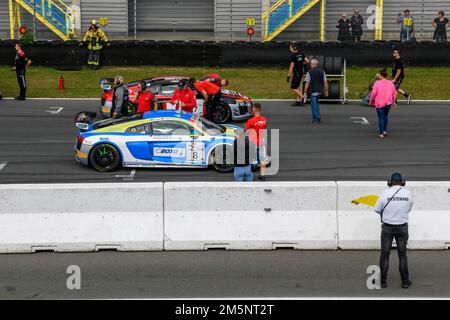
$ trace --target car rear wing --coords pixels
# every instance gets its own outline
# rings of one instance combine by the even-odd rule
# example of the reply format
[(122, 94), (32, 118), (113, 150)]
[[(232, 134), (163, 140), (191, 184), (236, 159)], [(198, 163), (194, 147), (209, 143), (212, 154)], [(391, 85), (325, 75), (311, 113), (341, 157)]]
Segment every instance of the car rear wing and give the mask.
[(99, 81), (100, 83), (101, 88), (105, 91), (109, 91), (112, 90), (114, 81), (114, 78), (104, 78)]

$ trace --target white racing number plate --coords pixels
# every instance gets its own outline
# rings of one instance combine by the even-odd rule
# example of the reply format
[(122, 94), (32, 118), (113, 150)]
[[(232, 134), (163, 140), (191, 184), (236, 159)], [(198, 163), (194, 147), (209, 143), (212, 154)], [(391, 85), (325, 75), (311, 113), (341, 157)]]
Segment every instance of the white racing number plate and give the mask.
[(196, 162), (203, 162), (204, 158), (204, 143), (200, 142), (192, 142), (187, 144), (187, 161)]
[(171, 148), (158, 147), (154, 148), (154, 156), (159, 157), (170, 157), (183, 158), (186, 156), (185, 149), (183, 148)]

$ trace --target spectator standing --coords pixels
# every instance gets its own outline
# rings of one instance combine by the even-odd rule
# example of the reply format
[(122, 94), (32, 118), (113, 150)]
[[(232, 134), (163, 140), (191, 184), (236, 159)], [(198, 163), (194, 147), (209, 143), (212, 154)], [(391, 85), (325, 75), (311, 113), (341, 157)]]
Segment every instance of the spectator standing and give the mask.
[(385, 190), (378, 200), (374, 209), (376, 213), (380, 214), (382, 223), (381, 242), (380, 264), (381, 274), (381, 288), (387, 288), (387, 277), (389, 266), (389, 260), (390, 252), (394, 237), (396, 242), (399, 259), (399, 268), (402, 284), (402, 288), (407, 289), (412, 285), (409, 276), (407, 256), (407, 244), (409, 237), (408, 226), (409, 214), (413, 205), (412, 197), (410, 191), (405, 188), (405, 181), (400, 173), (394, 173), (390, 178), (388, 182), (389, 189)]
[(397, 18), (397, 22), (401, 27), (400, 38), (402, 42), (408, 41), (412, 41), (414, 36), (415, 30), (415, 22), (408, 9), (406, 9), (403, 15), (399, 13)]
[(188, 81), (183, 79), (179, 81), (178, 89), (176, 90), (171, 98), (170, 103), (173, 105), (175, 105), (177, 110), (187, 111), (185, 112), (193, 113), (196, 107), (196, 99), (194, 91), (190, 89), (188, 85)]
[(82, 46), (86, 43), (88, 43), (88, 50), (89, 54), (88, 59), (88, 66), (92, 67), (95, 69), (100, 69), (100, 57), (102, 49), (104, 44), (109, 45), (108, 39), (106, 35), (98, 25), (96, 20), (92, 20), (91, 25), (85, 35), (82, 42), (80, 42), (80, 46)]
[(235, 136), (234, 147), (234, 175), (235, 181), (253, 181), (252, 162), (252, 154), (255, 154), (251, 152), (255, 148), (251, 148), (249, 138), (245, 131), (241, 131)]
[(293, 41), (290, 45), (291, 59), (288, 76), (287, 77), (287, 82), (289, 83), (292, 75), (292, 81), (290, 86), (293, 93), (297, 95), (297, 100), (291, 106), (301, 106), (303, 103), (303, 95), (301, 85), (302, 80), (304, 73), (304, 66), (309, 63), (308, 57), (307, 59), (304, 54), (298, 51), (297, 45)]
[(153, 110), (157, 110), (158, 108), (158, 104), (156, 99), (155, 98), (154, 94), (147, 90), (147, 85), (145, 81), (140, 81), (135, 92), (133, 96), (133, 102), (138, 104), (137, 113), (142, 113), (147, 112), (152, 110), (152, 103), (153, 105)]
[(433, 20), (432, 25), (435, 29), (433, 37), (434, 42), (446, 42), (447, 40), (447, 28), (450, 24), (450, 23), (449, 19), (445, 17), (445, 13), (443, 11), (439, 11), (438, 16), (438, 17)]
[(358, 42), (360, 41), (363, 34), (362, 24), (363, 25), (364, 24), (364, 20), (362, 16), (360, 14), (358, 9), (354, 10), (354, 13), (351, 19), (351, 29), (353, 40), (353, 41)]
[(396, 109), (396, 89), (394, 83), (391, 81), (387, 80), (387, 72), (385, 69), (380, 71), (377, 75), (378, 81), (374, 84), (371, 96), (370, 97), (371, 104), (375, 105), (379, 121), (379, 137), (383, 138), (387, 136), (388, 119), (388, 115), (392, 105)]
[(407, 101), (407, 105), (411, 103), (411, 95), (406, 92), (402, 89), (401, 90), (401, 85), (404, 79), (404, 63), (401, 57), (401, 53), (400, 49), (397, 49), (393, 51), (393, 55), (394, 61), (393, 60), (392, 78), (392, 82), (394, 82), (397, 92), (403, 95)]
[(256, 147), (256, 151), (257, 161), (260, 166), (260, 175), (257, 179), (261, 181), (266, 181), (265, 170), (269, 161), (269, 157), (268, 157), (265, 137), (267, 134), (267, 120), (261, 113), (262, 107), (260, 103), (254, 103), (252, 108), (253, 118), (249, 119), (246, 124), (246, 129), (248, 132), (250, 140)]
[(15, 45), (15, 49), (16, 53), (15, 58), (15, 65), (14, 65), (19, 86), (20, 90), (19, 96), (16, 97), (15, 100), (26, 100), (26, 91), (27, 87), (26, 82), (26, 72), (27, 68), (31, 65), (31, 61), (23, 50), (23, 44), (18, 41)]
[(305, 80), (306, 83), (305, 88), (305, 93), (309, 92), (310, 96), (312, 115), (312, 124), (318, 124), (321, 122), (320, 107), (319, 102), (319, 98), (323, 93), (327, 98), (328, 94), (328, 81), (325, 72), (318, 66), (319, 64), (317, 59), (311, 59), (311, 69), (306, 73)]
[(117, 75), (114, 80), (114, 87), (112, 105), (112, 117), (115, 118), (128, 114), (129, 94), (128, 88), (124, 85), (124, 81), (123, 76)]
[(337, 40), (342, 42), (351, 40), (351, 36), (350, 29), (352, 25), (351, 26), (351, 21), (347, 18), (347, 14), (346, 13), (342, 13), (340, 20), (336, 23), (336, 28), (338, 28), (338, 36)]

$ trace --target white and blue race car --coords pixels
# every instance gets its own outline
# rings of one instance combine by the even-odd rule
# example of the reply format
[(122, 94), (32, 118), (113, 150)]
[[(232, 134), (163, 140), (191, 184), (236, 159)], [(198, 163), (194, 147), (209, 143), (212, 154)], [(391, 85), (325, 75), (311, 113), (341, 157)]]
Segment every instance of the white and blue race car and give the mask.
[(75, 156), (79, 163), (92, 167), (101, 172), (113, 171), (121, 167), (127, 167), (138, 168), (143, 167), (194, 168), (211, 166), (219, 172), (228, 172), (234, 169), (232, 154), (236, 131), (242, 129), (232, 125), (217, 125), (205, 119), (185, 112), (171, 111), (154, 111), (121, 118), (104, 120), (91, 123), (76, 123), (79, 131), (76, 141)]

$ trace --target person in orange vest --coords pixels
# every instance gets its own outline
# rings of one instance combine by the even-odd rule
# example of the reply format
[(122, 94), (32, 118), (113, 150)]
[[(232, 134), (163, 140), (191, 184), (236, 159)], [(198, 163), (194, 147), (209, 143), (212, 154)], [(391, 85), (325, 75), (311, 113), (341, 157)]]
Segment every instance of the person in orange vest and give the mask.
[(221, 94), (221, 88), (212, 82), (204, 80), (205, 81), (194, 81), (194, 85), (196, 89), (203, 97), (205, 101), (206, 113), (205, 117), (210, 121), (214, 121), (214, 117), (215, 109), (216, 105), (220, 102)]
[(178, 89), (174, 93), (171, 98), (170, 103), (176, 106), (176, 110), (181, 110), (186, 112), (193, 113), (195, 109), (196, 105), (196, 99), (194, 91), (189, 88), (187, 80), (182, 80), (179, 82)]
[(133, 98), (133, 102), (138, 104), (137, 111), (137, 113), (142, 113), (147, 112), (152, 110), (152, 102), (153, 104), (153, 110), (157, 110), (158, 108), (158, 103), (156, 99), (155, 98), (154, 94), (147, 90), (147, 85), (145, 81), (141, 81), (138, 85), (137, 89), (134, 94)]

